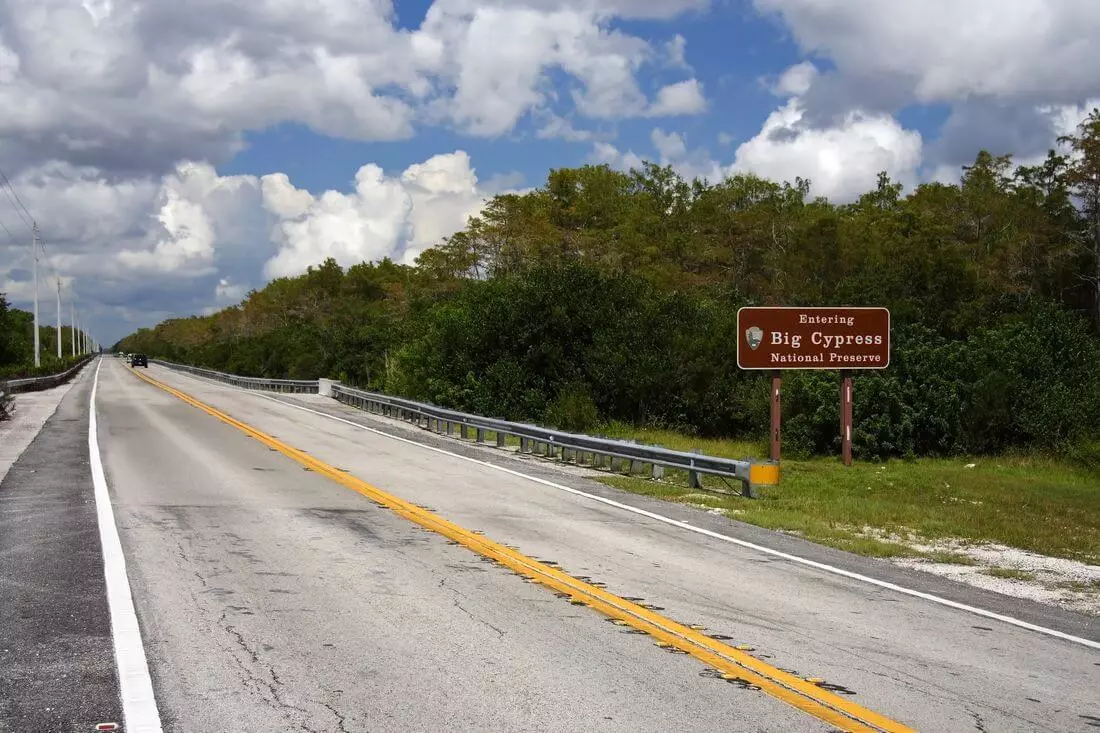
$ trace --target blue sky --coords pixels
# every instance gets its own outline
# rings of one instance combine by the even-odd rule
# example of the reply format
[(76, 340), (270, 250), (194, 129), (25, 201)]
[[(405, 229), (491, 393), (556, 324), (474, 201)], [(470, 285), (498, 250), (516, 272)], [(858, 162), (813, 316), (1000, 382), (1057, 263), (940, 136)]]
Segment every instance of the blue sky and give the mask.
[[(811, 179), (813, 194), (844, 202), (870, 189), (883, 169), (910, 190), (926, 180), (952, 181), (981, 148), (1034, 163), (1100, 101), (1100, 4), (1092, 0), (434, 0), (399, 1), (327, 0), (122, 0), (76, 3), (0, 0), (0, 164), (49, 242), (39, 289), (49, 293), (57, 280), (105, 342), (172, 316), (211, 312), (238, 302), (251, 289), (332, 257), (343, 265), (389, 257), (406, 262), (463, 226), (495, 192), (540, 186), (550, 169), (599, 161), (624, 170), (647, 159), (711, 181), (745, 171), (777, 180)], [(0, 255), (0, 292), (27, 308), (32, 290), (24, 216), (0, 198)]]
[[(632, 149), (645, 160), (659, 157), (649, 138), (654, 126), (681, 133), (691, 147), (705, 146), (719, 159), (730, 159), (737, 145), (759, 133), (761, 123), (776, 106), (776, 99), (764, 82), (805, 58), (777, 18), (765, 17), (743, 4), (732, 4), (686, 13), (673, 20), (612, 20), (607, 27), (649, 40), (658, 47), (680, 35), (686, 40), (685, 60), (691, 69), (643, 68), (638, 76), (641, 89), (652, 96), (660, 86), (695, 76), (703, 82), (708, 104), (707, 113), (698, 116), (596, 121), (573, 118), (574, 126), (597, 132), (623, 150)], [(320, 135), (299, 124), (283, 124), (244, 135), (248, 148), (217, 169), (224, 175), (286, 172), (298, 186), (314, 192), (352, 189), (355, 173), (364, 162), (375, 161), (388, 172), (397, 173), (432, 154), (462, 149), (469, 152), (481, 181), (517, 173), (523, 175), (523, 186), (540, 186), (551, 168), (582, 165), (590, 160), (590, 142), (537, 138), (538, 120), (528, 115), (509, 134), (494, 138), (477, 137), (446, 126), (420, 125), (411, 139), (391, 142), (363, 142)], [(396, 7), (400, 27), (417, 28), (431, 2), (401, 0)], [(924, 133), (934, 134), (945, 115), (912, 108), (903, 117)], [(563, 93), (576, 82), (561, 74), (554, 74), (557, 90)], [(566, 100), (552, 108), (562, 116), (574, 114)]]

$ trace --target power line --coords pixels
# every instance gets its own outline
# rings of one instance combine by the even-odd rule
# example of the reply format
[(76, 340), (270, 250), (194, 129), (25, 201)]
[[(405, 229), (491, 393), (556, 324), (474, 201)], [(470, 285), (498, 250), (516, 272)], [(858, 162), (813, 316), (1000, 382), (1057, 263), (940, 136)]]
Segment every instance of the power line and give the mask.
[(1, 220), (0, 222), (0, 228), (3, 228), (8, 235), (14, 245), (19, 246), (17, 241), (13, 233), (6, 226)]
[(30, 230), (33, 226), (34, 218), (19, 197), (7, 175), (0, 168), (0, 188), (3, 188), (6, 195), (24, 224)]
[[(19, 196), (6, 173), (0, 168), (0, 187), (23, 223), (32, 234), (32, 264), (34, 284), (35, 338), (36, 342), (35, 357), (37, 366), (39, 357), (38, 342), (38, 327), (40, 323), (38, 316), (38, 304), (37, 289), (39, 280), (37, 271), (39, 246), (43, 255), (43, 261), (52, 275), (57, 295), (58, 350), (60, 356), (61, 344), (61, 309), (60, 298), (62, 285), (60, 274), (49, 260), (46, 250), (46, 242), (39, 237), (36, 220)], [(70, 327), (74, 338), (76, 329), (75, 289), (69, 286), (71, 319)], [(9, 228), (0, 221), (0, 225), (17, 248), (21, 246)], [(82, 332), (82, 340), (85, 346), (90, 343), (87, 333)], [(75, 340), (73, 345), (75, 350)]]

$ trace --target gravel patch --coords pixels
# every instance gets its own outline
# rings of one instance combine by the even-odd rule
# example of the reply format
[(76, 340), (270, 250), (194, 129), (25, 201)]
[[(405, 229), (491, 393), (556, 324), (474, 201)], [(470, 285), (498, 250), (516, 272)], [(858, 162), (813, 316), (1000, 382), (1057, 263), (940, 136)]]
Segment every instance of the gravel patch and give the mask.
[[(890, 558), (890, 562), (899, 566), (917, 569), (1008, 596), (1034, 601), (1089, 615), (1100, 615), (1100, 566), (1067, 559), (1047, 556), (993, 543), (976, 544), (960, 540), (948, 540), (932, 542), (918, 542), (900, 537), (889, 537), (890, 541), (899, 542), (917, 551), (926, 553), (945, 552), (955, 553), (970, 558), (974, 565), (935, 562), (924, 558)], [(1005, 574), (1017, 573), (1021, 577), (997, 577), (989, 573), (1008, 570)], [(885, 539), (881, 533), (874, 533)]]

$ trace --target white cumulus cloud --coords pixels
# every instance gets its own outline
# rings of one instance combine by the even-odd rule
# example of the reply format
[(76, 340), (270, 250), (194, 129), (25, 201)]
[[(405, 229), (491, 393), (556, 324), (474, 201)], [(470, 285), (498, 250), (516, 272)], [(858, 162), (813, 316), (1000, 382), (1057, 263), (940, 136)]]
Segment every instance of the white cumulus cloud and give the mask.
[(922, 159), (922, 138), (918, 132), (904, 129), (896, 120), (888, 115), (852, 112), (838, 125), (826, 128), (815, 128), (802, 125), (803, 111), (799, 99), (793, 99), (770, 115), (758, 135), (739, 146), (731, 170), (751, 172), (770, 179), (792, 181), (797, 177), (811, 179), (813, 193), (842, 201), (850, 200), (873, 187), (878, 172), (887, 170), (893, 178), (909, 185), (915, 184), (917, 171)]
[(649, 116), (669, 116), (698, 114), (704, 112), (707, 106), (701, 83), (695, 79), (690, 79), (662, 87), (658, 92), (657, 96), (649, 111)]
[[(41, 229), (47, 245), (40, 282), (43, 294), (55, 273), (75, 292), (79, 303), (96, 303), (95, 318), (116, 324), (105, 338), (116, 338), (137, 326), (174, 315), (201, 312), (231, 304), (272, 277), (297, 274), (331, 256), (344, 266), (388, 257), (410, 263), (419, 252), (464, 227), (469, 216), (479, 213), (490, 193), (480, 182), (465, 151), (436, 155), (390, 176), (372, 162), (359, 168), (353, 190), (315, 193), (296, 187), (285, 174), (220, 176), (209, 163), (184, 162), (162, 177), (111, 180), (90, 169), (56, 165), (27, 170), (11, 183), (31, 212), (43, 210), (58, 196), (67, 203)], [(23, 307), (32, 293), (28, 230), (25, 242), (0, 240), (0, 290)], [(0, 208), (0, 221), (14, 233), (27, 229), (12, 207)], [(497, 179), (493, 185), (504, 190), (519, 180), (513, 175)]]
[(273, 277), (297, 274), (329, 257), (344, 265), (390, 257), (402, 261), (411, 261), (421, 251), (465, 226), (468, 217), (480, 211), (487, 195), (481, 190), (467, 153), (458, 152), (434, 156), (423, 163), (411, 165), (398, 177), (388, 177), (376, 164), (365, 165), (357, 172), (354, 191), (347, 193), (327, 191), (318, 196), (295, 188), (284, 175), (265, 176), (262, 182), (265, 208), (280, 219), (275, 227), (278, 252), (265, 265), (264, 274)]
[(1100, 4), (1089, 0), (932, 0), (888, 2), (872, 0), (754, 0), (760, 10), (781, 15), (803, 50), (832, 58), (839, 73), (856, 79), (874, 75), (908, 80), (918, 100), (929, 102), (961, 100), (973, 95), (1015, 99), (1041, 97), (1051, 101), (1072, 102), (1097, 90), (1096, 68), (1100, 65)]
[[(704, 0), (677, 0), (644, 3), (631, 0), (435, 0), (418, 28), (398, 29), (388, 0), (255, 0), (244, 4), (230, 0), (120, 0), (82, 4), (64, 0), (4, 0), (0, 7), (0, 160), (12, 171), (53, 159), (136, 175), (170, 172), (179, 160), (226, 161), (242, 148), (243, 134), (282, 123), (298, 123), (322, 134), (363, 141), (391, 141), (411, 137), (420, 124), (452, 125), (471, 134), (491, 137), (507, 134), (526, 114), (571, 100), (575, 113), (601, 120), (643, 115), (652, 104), (638, 86), (637, 74), (644, 65), (661, 63), (662, 54), (644, 39), (611, 27), (614, 18), (667, 18), (708, 5)], [(670, 114), (699, 107), (689, 87), (674, 86), (659, 92), (656, 106)], [(554, 91), (554, 74), (565, 75), (567, 95)]]
[(818, 73), (818, 69), (812, 62), (804, 61), (788, 68), (780, 75), (773, 88), (774, 93), (782, 97), (799, 96), (804, 95), (810, 88)]

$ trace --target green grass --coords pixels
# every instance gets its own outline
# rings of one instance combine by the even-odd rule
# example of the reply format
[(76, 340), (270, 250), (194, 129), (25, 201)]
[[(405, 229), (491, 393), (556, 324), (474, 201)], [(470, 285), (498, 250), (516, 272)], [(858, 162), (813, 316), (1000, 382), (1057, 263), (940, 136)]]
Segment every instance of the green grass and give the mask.
[(1027, 581), (1035, 579), (1035, 574), (1031, 572), (1012, 568), (996, 567), (989, 567), (980, 571), (985, 574), (996, 578)]
[(697, 449), (704, 454), (721, 457), (739, 459), (764, 457), (768, 447), (761, 442), (739, 440), (696, 438), (669, 430), (649, 428), (637, 428), (621, 423), (612, 423), (604, 426), (595, 432), (609, 437), (636, 440), (641, 443), (661, 446), (666, 448), (688, 452)]
[(919, 553), (918, 556), (928, 560), (933, 563), (952, 564), (971, 566), (977, 565), (977, 561), (967, 555), (959, 553), (944, 551), (935, 551)]
[[(966, 562), (965, 556), (951, 553), (924, 554), (908, 548), (906, 541), (954, 539), (997, 543), (1052, 556), (1100, 564), (1100, 472), (1045, 457), (1019, 455), (994, 458), (897, 460), (884, 463), (857, 462), (846, 468), (835, 458), (783, 461), (779, 486), (763, 488), (759, 500), (719, 494), (705, 503), (739, 520), (772, 529), (793, 532), (817, 542), (870, 556), (925, 556), (935, 561)], [(708, 454), (739, 458), (762, 455), (764, 446), (742, 441), (699, 440), (667, 431), (613, 427), (618, 436), (684, 450), (699, 448)], [(672, 501), (703, 503), (688, 498), (685, 477), (670, 471), (662, 483), (633, 477), (610, 476), (602, 480), (611, 486)], [(703, 477), (706, 489), (737, 490), (714, 478)], [(877, 537), (867, 537), (869, 527)]]

